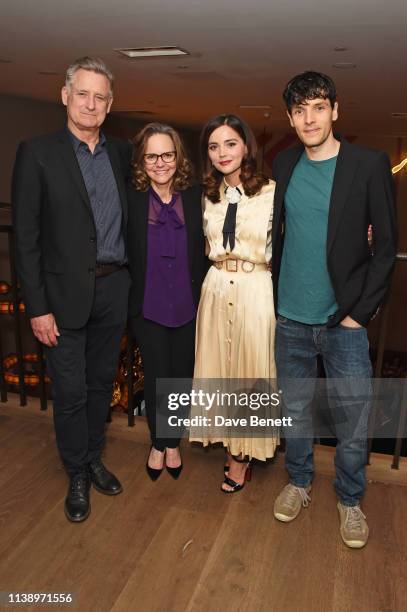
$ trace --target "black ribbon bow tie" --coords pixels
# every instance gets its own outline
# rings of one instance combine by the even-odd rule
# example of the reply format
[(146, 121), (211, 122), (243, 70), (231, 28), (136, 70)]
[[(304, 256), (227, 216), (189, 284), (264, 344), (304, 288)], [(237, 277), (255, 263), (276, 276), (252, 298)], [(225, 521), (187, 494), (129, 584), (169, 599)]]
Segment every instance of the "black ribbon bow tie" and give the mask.
[[(223, 247), (226, 249), (229, 240), (230, 250), (233, 251), (235, 244), (236, 218), (238, 202), (229, 202), (222, 231), (223, 235)], [(238, 187), (234, 188), (238, 193), (240, 198), (242, 194)], [(229, 187), (227, 187), (224, 194), (226, 194)]]

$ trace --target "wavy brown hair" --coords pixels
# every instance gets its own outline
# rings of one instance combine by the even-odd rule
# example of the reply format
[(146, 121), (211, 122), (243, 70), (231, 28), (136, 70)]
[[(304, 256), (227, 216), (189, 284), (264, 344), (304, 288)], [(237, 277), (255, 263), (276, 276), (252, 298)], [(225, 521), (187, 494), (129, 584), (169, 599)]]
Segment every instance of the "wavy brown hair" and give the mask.
[(176, 154), (176, 171), (173, 178), (172, 187), (173, 191), (183, 190), (190, 186), (193, 176), (193, 168), (186, 154), (184, 146), (178, 133), (170, 126), (160, 123), (154, 122), (146, 125), (133, 139), (134, 149), (132, 165), (133, 169), (132, 176), (132, 181), (135, 188), (141, 191), (147, 191), (151, 183), (150, 179), (145, 171), (144, 164), (144, 156), (148, 140), (152, 136), (156, 134), (161, 134), (168, 135), (172, 140)]
[(208, 151), (208, 144), (210, 136), (214, 130), (223, 125), (227, 125), (235, 131), (243, 141), (247, 148), (247, 153), (242, 160), (240, 178), (245, 194), (249, 197), (256, 195), (269, 180), (267, 176), (262, 173), (257, 171), (257, 162), (256, 158), (257, 148), (256, 140), (252, 131), (249, 127), (242, 119), (235, 115), (227, 114), (223, 114), (211, 119), (204, 127), (201, 133), (200, 144), (201, 142), (201, 153), (203, 165), (203, 177), (202, 181), (205, 194), (211, 202), (216, 203), (220, 201), (220, 186), (223, 179), (224, 175), (213, 166), (209, 158)]

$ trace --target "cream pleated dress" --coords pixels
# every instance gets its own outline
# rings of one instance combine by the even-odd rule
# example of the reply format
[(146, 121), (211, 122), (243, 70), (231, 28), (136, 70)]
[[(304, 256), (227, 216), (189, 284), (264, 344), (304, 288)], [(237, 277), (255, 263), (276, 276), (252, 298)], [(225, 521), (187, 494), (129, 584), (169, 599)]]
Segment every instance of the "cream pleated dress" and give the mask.
[[(221, 201), (214, 204), (205, 197), (203, 218), (204, 230), (210, 248), (209, 259), (213, 262), (218, 262), (231, 258), (262, 265), (249, 271), (239, 268), (237, 272), (227, 271), (225, 264), (220, 270), (212, 264), (203, 283), (197, 318), (194, 379), (275, 379), (276, 374), (274, 354), (275, 320), (271, 272), (265, 267), (271, 260), (271, 235), (275, 182), (271, 181), (256, 195), (249, 198), (244, 194), (243, 187), (239, 186), (242, 195), (237, 207), (234, 252), (229, 251), (230, 245), (223, 246), (223, 229), (228, 203), (225, 197), (225, 183), (220, 186)], [(223, 437), (211, 437), (206, 430), (193, 427), (190, 432), (190, 441), (197, 441), (205, 445), (221, 442), (232, 455), (266, 460), (274, 455), (276, 447), (279, 442), (278, 435), (237, 437), (236, 435)], [(244, 268), (250, 270), (250, 264), (244, 264)]]

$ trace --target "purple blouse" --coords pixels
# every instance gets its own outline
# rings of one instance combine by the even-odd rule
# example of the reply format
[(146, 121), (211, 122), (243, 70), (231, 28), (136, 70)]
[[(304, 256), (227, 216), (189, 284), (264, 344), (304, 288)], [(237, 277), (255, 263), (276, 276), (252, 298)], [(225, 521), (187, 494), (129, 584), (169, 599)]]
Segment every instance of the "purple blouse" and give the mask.
[(143, 309), (143, 314), (145, 318), (168, 327), (179, 327), (193, 320), (196, 315), (196, 306), (193, 299), (188, 261), (187, 244), (187, 234), (184, 218), (181, 194), (174, 192), (170, 204), (165, 204), (154, 190), (150, 187), (149, 194), (149, 204), (147, 242), (147, 260)]

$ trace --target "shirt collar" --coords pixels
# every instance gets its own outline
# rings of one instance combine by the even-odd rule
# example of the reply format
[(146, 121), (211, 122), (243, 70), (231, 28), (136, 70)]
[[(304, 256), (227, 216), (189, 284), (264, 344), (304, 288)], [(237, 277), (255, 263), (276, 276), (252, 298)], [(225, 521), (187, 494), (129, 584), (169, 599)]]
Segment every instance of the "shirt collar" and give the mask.
[[(79, 139), (71, 132), (67, 126), (66, 125), (66, 130), (71, 141), (73, 147), (76, 154), (81, 146), (85, 147), (89, 146), (83, 141)], [(97, 147), (101, 146), (105, 146), (106, 142), (106, 138), (102, 131), (100, 131), (99, 134), (99, 141), (96, 146)]]
[(231, 190), (238, 189), (240, 193), (240, 197), (241, 199), (244, 195), (244, 189), (242, 184), (240, 182), (236, 187), (232, 187), (227, 184), (225, 177), (223, 177), (223, 194), (225, 198), (227, 189)]

